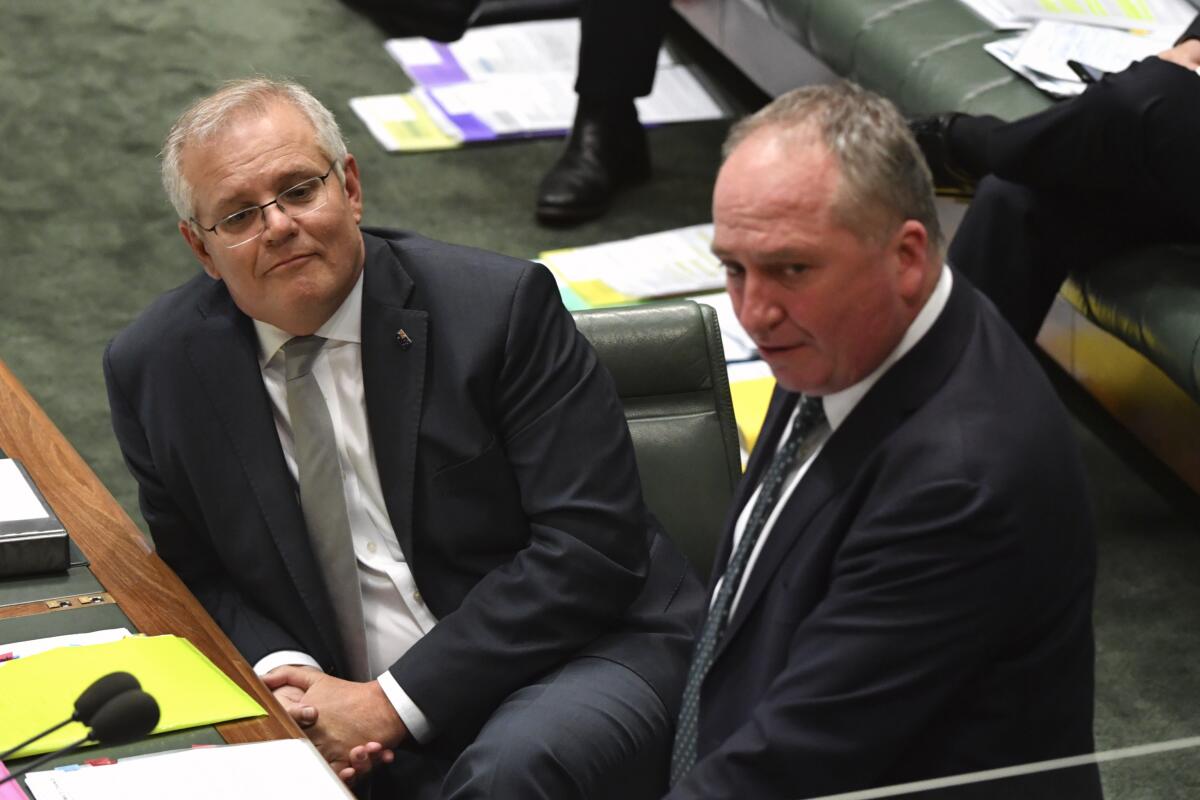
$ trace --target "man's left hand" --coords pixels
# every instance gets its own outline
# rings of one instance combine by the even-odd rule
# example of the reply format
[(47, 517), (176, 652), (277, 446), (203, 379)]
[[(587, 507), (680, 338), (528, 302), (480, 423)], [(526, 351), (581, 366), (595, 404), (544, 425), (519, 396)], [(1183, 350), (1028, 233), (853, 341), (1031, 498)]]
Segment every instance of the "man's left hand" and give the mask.
[(303, 690), (302, 704), (318, 709), (317, 722), (306, 731), (309, 738), (343, 780), (348, 782), (369, 771), (375, 763), (392, 761), (392, 750), (407, 738), (407, 729), (376, 680), (364, 683), (341, 680), (316, 670), (281, 666), (262, 677), (269, 689), (276, 690), (286, 685)]

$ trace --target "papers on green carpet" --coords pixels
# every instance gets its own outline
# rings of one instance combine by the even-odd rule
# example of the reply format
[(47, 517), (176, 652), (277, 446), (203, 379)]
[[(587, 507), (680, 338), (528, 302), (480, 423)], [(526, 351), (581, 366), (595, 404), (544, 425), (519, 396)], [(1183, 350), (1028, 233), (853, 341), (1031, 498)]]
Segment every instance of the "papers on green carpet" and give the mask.
[[(353, 98), (349, 104), (380, 143), (389, 151), (416, 151), (450, 149), (469, 143), (562, 134), (572, 126), (577, 97), (574, 91), (576, 54), (579, 40), (579, 21), (575, 19), (516, 23), (472, 29), (460, 40), (449, 45), (415, 38), (389, 40), (385, 47), (410, 76), (416, 88), (406, 93)], [(688, 67), (675, 63), (662, 49), (652, 94), (636, 100), (640, 119), (647, 125), (722, 118), (726, 114)]]
[[(161, 716), (155, 733), (217, 723), (241, 718), (265, 715), (265, 710), (188, 641), (177, 636), (136, 636), (109, 643), (72, 647), (63, 647), (0, 664), (0, 750), (4, 750), (72, 716), (74, 700), (96, 679), (113, 671), (125, 671), (134, 675), (159, 704)], [(14, 758), (53, 751), (70, 744), (87, 735), (84, 725), (74, 722), (16, 753)]]

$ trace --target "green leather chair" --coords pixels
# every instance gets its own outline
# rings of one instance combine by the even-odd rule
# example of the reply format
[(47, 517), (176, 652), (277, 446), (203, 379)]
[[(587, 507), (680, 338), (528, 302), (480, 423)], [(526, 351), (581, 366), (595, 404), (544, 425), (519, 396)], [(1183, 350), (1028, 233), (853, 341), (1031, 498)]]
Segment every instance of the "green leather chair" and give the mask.
[(712, 308), (685, 301), (576, 312), (575, 319), (579, 329), (595, 348), (600, 359), (615, 380), (631, 433), (646, 502), (703, 580), (707, 580), (733, 491), (741, 474), (739, 445), (716, 314)]

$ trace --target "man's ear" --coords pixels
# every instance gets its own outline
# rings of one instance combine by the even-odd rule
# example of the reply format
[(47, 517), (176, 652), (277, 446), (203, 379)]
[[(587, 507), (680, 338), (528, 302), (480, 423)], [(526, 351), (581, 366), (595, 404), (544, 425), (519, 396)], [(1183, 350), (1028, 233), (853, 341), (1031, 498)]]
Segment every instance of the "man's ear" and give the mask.
[(220, 280), (221, 276), (216, 269), (212, 259), (208, 252), (201, 236), (188, 220), (179, 220), (178, 225), (179, 230), (188, 245), (202, 265), (206, 273), (214, 279)]
[(929, 250), (928, 232), (923, 224), (916, 220), (909, 219), (904, 221), (897, 232), (892, 244), (894, 254), (896, 258), (897, 282), (900, 294), (904, 299), (911, 302), (922, 298), (927, 278), (940, 265), (932, 265)]
[(361, 182), (356, 160), (352, 154), (347, 154), (344, 163), (344, 189), (353, 212), (356, 223), (361, 223), (363, 202)]

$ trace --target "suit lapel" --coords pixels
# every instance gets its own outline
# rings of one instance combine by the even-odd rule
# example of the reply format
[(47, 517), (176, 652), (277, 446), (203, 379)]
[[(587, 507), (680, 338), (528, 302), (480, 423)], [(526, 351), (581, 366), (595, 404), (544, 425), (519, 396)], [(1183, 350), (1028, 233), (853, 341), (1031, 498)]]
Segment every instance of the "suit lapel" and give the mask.
[(413, 284), (387, 241), (365, 234), (366, 252), (362, 317), (362, 346), (363, 374), (368, 422), (376, 462), (389, 516), (399, 544), (410, 566), (414, 571), (412, 539), (414, 483), (428, 341), (428, 314), (425, 310), (406, 308), (414, 289)]
[(224, 287), (217, 284), (199, 308), (203, 321), (187, 340), (187, 354), (227, 435), (248, 486), (305, 608), (323, 639), (327, 651), (340, 663), (342, 650), (329, 600), (309, 544), (294, 481), (287, 469), (258, 362), (257, 341), (251, 320), (237, 309)]
[[(791, 551), (806, 536), (820, 535), (822, 531), (806, 531), (816, 514), (854, 479), (872, 451), (883, 444), (892, 431), (929, 399), (960, 360), (975, 321), (976, 303), (973, 290), (963, 277), (956, 275), (952, 293), (943, 311), (927, 334), (901, 359), (885, 373), (826, 442), (782, 510), (762, 548), (718, 648), (716, 658), (731, 641)], [(759, 481), (794, 406), (796, 395), (789, 395), (792, 402), (780, 403), (778, 389), (767, 418), (771, 426), (760, 440), (738, 495), (738, 509)], [(731, 526), (720, 565), (728, 559)]]

